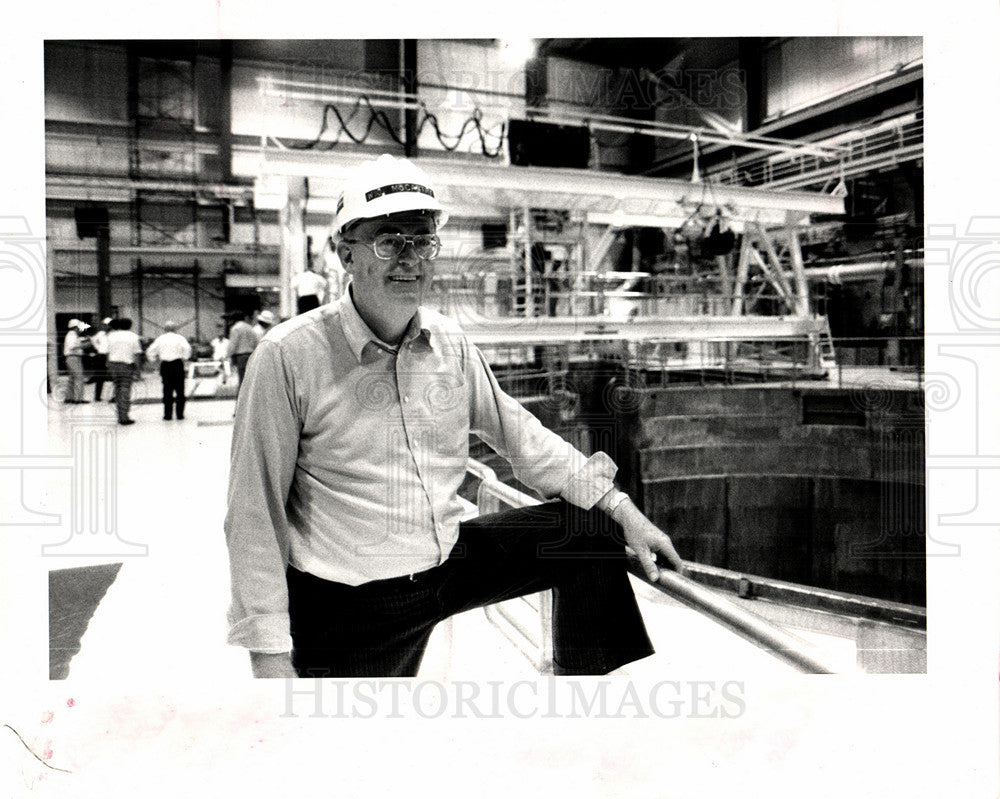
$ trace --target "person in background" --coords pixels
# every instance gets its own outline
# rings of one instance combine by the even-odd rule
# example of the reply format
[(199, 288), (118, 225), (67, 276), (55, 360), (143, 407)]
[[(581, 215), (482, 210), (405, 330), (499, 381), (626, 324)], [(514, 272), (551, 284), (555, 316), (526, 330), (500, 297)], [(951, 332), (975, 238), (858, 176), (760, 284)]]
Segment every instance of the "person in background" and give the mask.
[(324, 302), (325, 295), (327, 288), (327, 280), (313, 270), (313, 266), (310, 262), (304, 271), (293, 278), (291, 282), (291, 287), (296, 297), (297, 309), (298, 314), (304, 313), (317, 307)]
[(324, 275), (327, 281), (327, 301), (331, 302), (340, 298), (346, 289), (349, 277), (336, 253), (336, 245), (332, 238), (328, 237), (327, 246), (323, 249)]
[(103, 319), (96, 331), (90, 338), (95, 351), (93, 363), (94, 401), (99, 403), (102, 398), (103, 386), (106, 381), (110, 381), (107, 364), (107, 335), (112, 318), (108, 317)]
[(172, 420), (175, 407), (177, 420), (184, 420), (185, 399), (185, 361), (191, 357), (192, 349), (187, 339), (177, 332), (177, 322), (167, 321), (164, 325), (164, 333), (155, 339), (146, 350), (146, 357), (151, 361), (158, 361), (163, 390), (164, 420)]
[(276, 322), (276, 318), (271, 310), (263, 310), (258, 314), (254, 330), (257, 335), (258, 342)]
[(128, 318), (112, 320), (107, 338), (107, 363), (114, 387), (114, 395), (119, 425), (131, 425), (135, 421), (129, 417), (131, 402), (131, 389), (133, 381), (138, 373), (142, 350), (140, 339), (132, 330), (132, 320)]
[(238, 380), (237, 389), (237, 397), (241, 391), (245, 378), (246, 366), (250, 356), (258, 344), (260, 337), (255, 330), (249, 323), (250, 315), (246, 310), (237, 312), (236, 316), (237, 320), (230, 328), (228, 354), (237, 373)]
[(231, 375), (231, 363), (229, 357), (229, 339), (226, 335), (226, 325), (221, 321), (217, 326), (217, 335), (209, 342), (212, 349), (212, 359), (220, 364), (221, 373), (220, 371), (221, 379), (218, 385), (226, 385)]
[[(352, 279), (341, 299), (278, 325), (264, 337), (250, 361), (234, 424), (225, 528), (231, 570), (230, 643), (248, 649), (255, 677), (415, 677), (434, 625), (454, 614), (542, 590), (553, 589), (553, 669), (556, 675), (604, 675), (653, 652), (626, 570), (626, 545), (634, 551), (650, 580), (659, 579), (658, 553), (680, 572), (684, 567), (670, 540), (612, 483), (618, 468), (605, 452), (588, 457), (549, 429), (500, 387), (485, 357), (453, 321), (423, 306), (440, 242), (437, 232), (447, 217), (426, 174), (409, 161), (386, 156), (360, 165), (345, 183), (333, 226), (340, 258)], [(508, 460), (517, 478), (550, 501), (463, 521), (457, 493), (466, 476), (471, 432)]]
[(69, 377), (66, 394), (65, 402), (69, 404), (80, 404), (88, 402), (83, 399), (84, 379), (83, 358), (85, 350), (85, 340), (84, 333), (90, 326), (76, 318), (69, 320), (68, 329), (64, 339), (63, 350)]

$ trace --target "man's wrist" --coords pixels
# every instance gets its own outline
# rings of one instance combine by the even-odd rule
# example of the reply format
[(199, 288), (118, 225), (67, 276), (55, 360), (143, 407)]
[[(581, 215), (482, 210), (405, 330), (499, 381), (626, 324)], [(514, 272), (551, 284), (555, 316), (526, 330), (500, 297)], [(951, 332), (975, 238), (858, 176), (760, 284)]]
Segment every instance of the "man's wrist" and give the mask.
[(617, 521), (616, 514), (625, 505), (629, 502), (629, 497), (625, 492), (619, 491), (614, 491), (606, 501), (603, 509), (611, 519)]

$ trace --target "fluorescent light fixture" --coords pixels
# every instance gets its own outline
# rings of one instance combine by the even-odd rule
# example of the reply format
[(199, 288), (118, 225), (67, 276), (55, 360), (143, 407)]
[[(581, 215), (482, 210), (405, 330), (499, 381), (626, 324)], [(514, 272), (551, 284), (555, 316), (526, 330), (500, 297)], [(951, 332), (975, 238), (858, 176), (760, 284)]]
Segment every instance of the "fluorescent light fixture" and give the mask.
[(505, 63), (514, 66), (522, 65), (534, 56), (536, 51), (534, 39), (500, 39), (499, 46), (501, 57)]

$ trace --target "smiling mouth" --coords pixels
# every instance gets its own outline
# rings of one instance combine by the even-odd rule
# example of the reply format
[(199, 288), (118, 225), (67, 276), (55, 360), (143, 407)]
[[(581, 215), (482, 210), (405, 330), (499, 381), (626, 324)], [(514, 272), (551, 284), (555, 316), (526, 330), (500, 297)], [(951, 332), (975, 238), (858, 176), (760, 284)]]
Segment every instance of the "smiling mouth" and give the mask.
[(389, 276), (388, 280), (392, 282), (414, 283), (420, 280), (420, 275), (395, 275), (393, 276)]

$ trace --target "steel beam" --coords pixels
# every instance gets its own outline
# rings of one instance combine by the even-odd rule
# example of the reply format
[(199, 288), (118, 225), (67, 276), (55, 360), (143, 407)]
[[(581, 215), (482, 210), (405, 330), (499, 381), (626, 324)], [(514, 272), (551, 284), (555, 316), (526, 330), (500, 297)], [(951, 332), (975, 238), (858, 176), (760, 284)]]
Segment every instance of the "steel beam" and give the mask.
[(495, 346), (509, 345), (513, 346), (564, 342), (597, 341), (785, 340), (799, 340), (826, 330), (825, 317), (776, 316), (707, 316), (634, 317), (628, 320), (616, 321), (604, 316), (576, 317), (510, 317), (501, 319), (471, 318), (462, 314), (460, 320), (464, 332), (475, 344)]
[(770, 261), (773, 266), (773, 270), (777, 279), (780, 283), (785, 296), (790, 302), (790, 306), (794, 311), (794, 300), (792, 299), (794, 294), (781, 266), (781, 262), (775, 247), (766, 230), (758, 224), (754, 224), (756, 236), (763, 245)]
[(809, 295), (804, 270), (804, 265), (798, 238), (794, 225), (789, 224), (785, 231), (788, 238), (788, 244), (794, 278), (796, 298), (796, 313), (801, 316), (807, 316), (809, 312)]
[[(725, 206), (730, 217), (743, 220), (785, 212), (835, 214), (844, 213), (843, 199), (815, 192), (793, 192), (737, 186), (713, 185), (710, 193), (704, 183), (693, 184), (684, 180), (624, 175), (580, 169), (510, 166), (489, 161), (421, 157), (418, 162), (441, 190), (442, 201), (458, 210), (466, 203), (504, 208), (536, 207), (591, 212), (638, 214), (676, 218), (681, 209), (704, 205)], [(320, 152), (236, 147), (234, 151), (234, 176), (255, 178), (271, 175), (310, 177), (311, 205), (325, 198), (333, 203), (341, 181), (354, 166), (373, 157), (375, 153)]]

